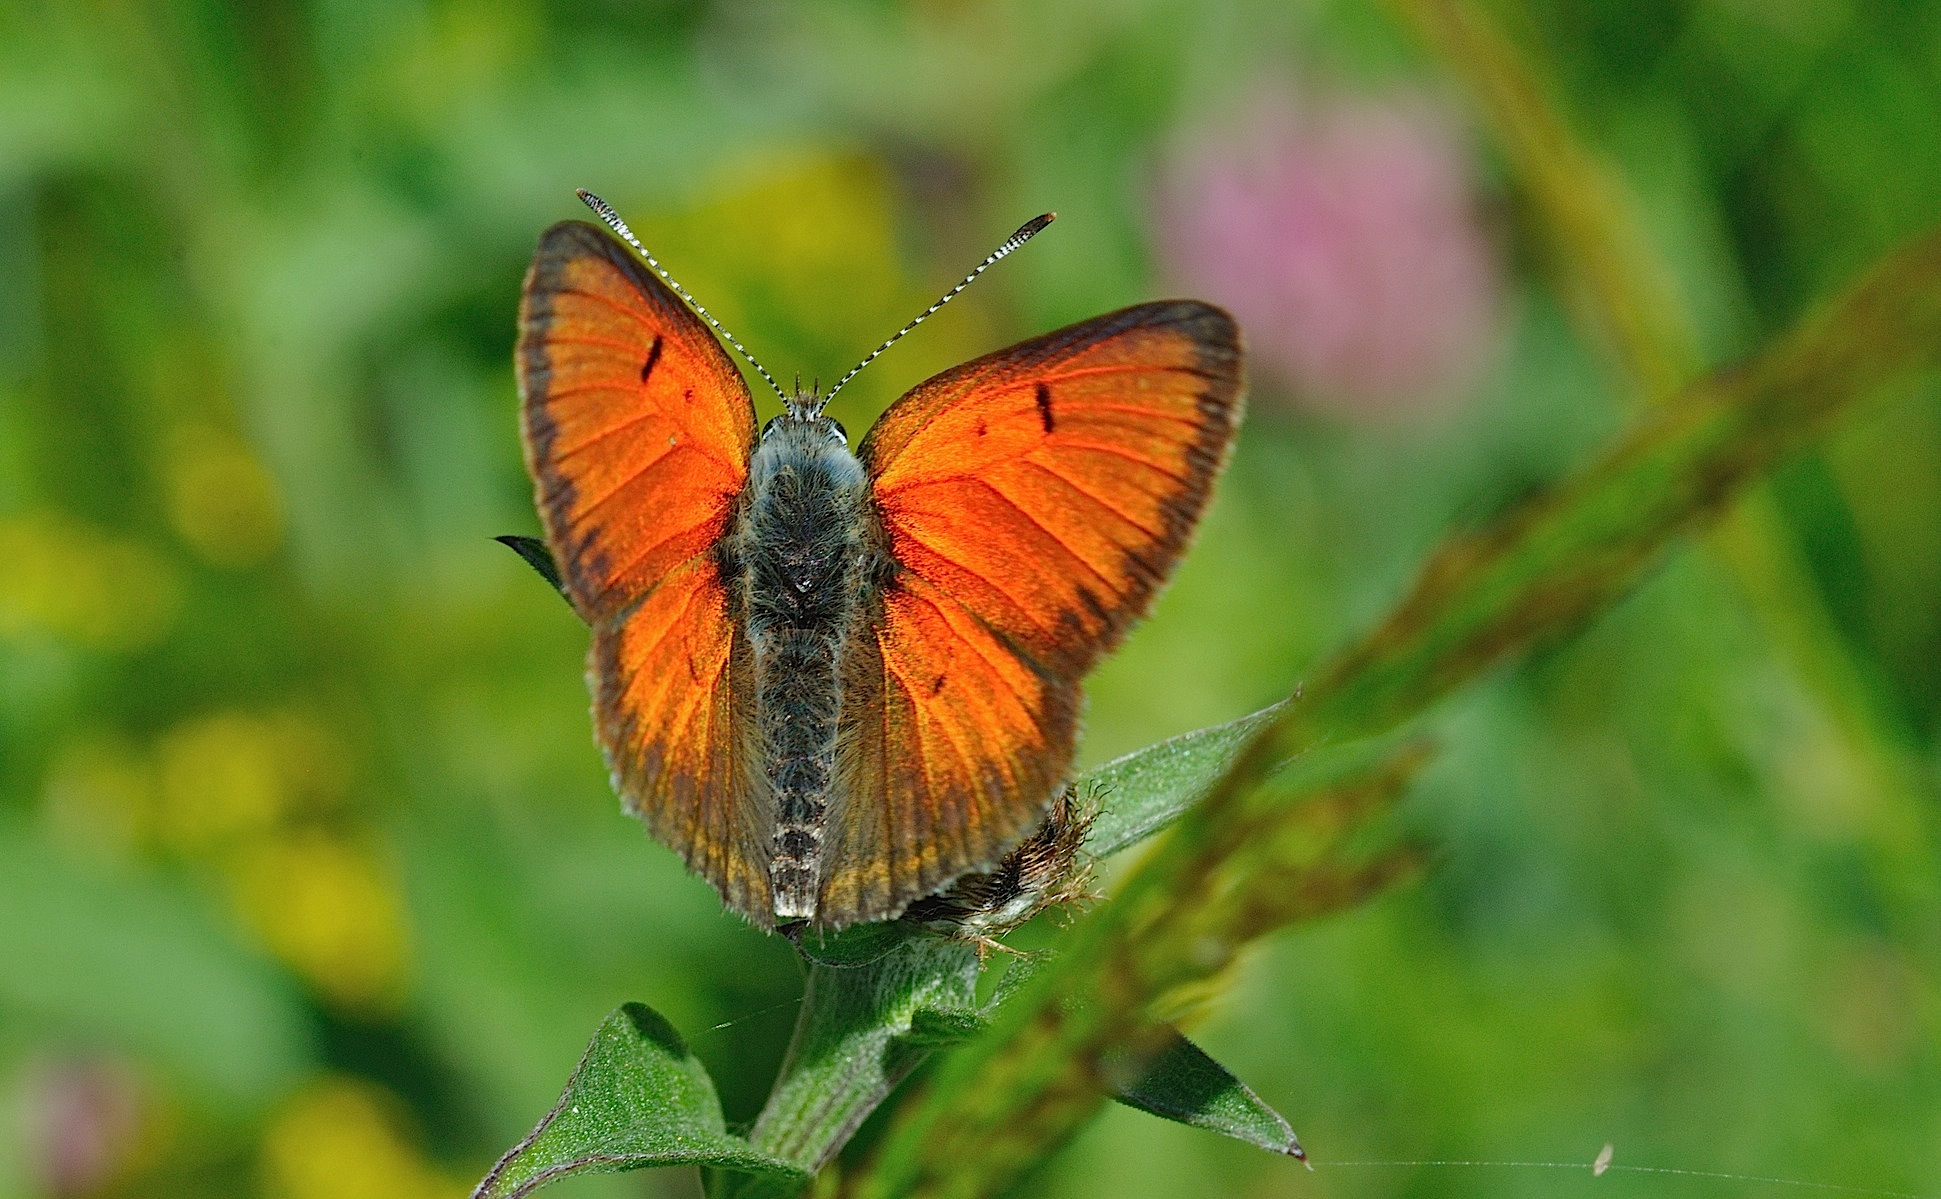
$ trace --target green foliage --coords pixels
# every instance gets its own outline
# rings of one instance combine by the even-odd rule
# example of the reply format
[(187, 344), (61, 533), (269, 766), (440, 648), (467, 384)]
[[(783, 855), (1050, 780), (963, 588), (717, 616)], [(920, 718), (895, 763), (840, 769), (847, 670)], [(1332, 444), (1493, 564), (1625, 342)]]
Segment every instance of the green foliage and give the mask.
[(517, 1199), (554, 1180), (577, 1173), (613, 1171), (671, 1165), (700, 1165), (805, 1179), (808, 1173), (787, 1160), (764, 1153), (727, 1131), (709, 1074), (666, 1020), (643, 1004), (623, 1004), (598, 1030), (555, 1107), (524, 1141), (507, 1153), (473, 1192), (481, 1199)]
[[(1829, 309), (1755, 360), (1704, 380), (1565, 487), (1434, 556), (1412, 592), (1387, 620), (1336, 658), (1307, 696), (1262, 724), (1213, 789), (1108, 905), (1076, 932), (1064, 955), (1039, 975), (988, 1035), (947, 1063), (929, 1094), (897, 1124), (859, 1193), (973, 1196), (999, 1192), (1077, 1128), (1099, 1102), (1092, 1080), (1110, 1055), (1159, 1053), (1165, 1017), (1186, 988), (1219, 972), (1246, 941), (1295, 919), (1338, 908), (1374, 891), (1411, 864), (1405, 850), (1337, 863), (1368, 815), (1395, 800), (1422, 756), (1412, 745), (1391, 752), (1355, 740), (1384, 733), (1513, 651), (1566, 634), (1637, 582), (1669, 538), (1716, 510), (1834, 417), (1916, 372), (1941, 367), (1941, 231), (1893, 254)], [(1275, 775), (1281, 761), (1299, 755), (1294, 779)], [(1096, 1001), (1076, 1009), (1062, 1001), (1072, 994)]]
[(1298, 1159), (1306, 1157), (1292, 1128), (1282, 1116), (1262, 1101), (1254, 1092), (1185, 1037), (1176, 1034), (1146, 1060), (1131, 1068), (1132, 1081), (1116, 1087), (1115, 1096), (1121, 1103), (1179, 1123), (1211, 1131)]
[(863, 965), (811, 965), (795, 1034), (767, 1102), (750, 1133), (753, 1144), (814, 1170), (827, 1163), (883, 1099), (924, 1057), (926, 1048), (909, 1040), (921, 1014), (924, 1018), (918, 1041), (931, 1039), (936, 1021), (974, 1013), (977, 957), (970, 945), (917, 934)]
[[(582, 214), (573, 186), (610, 197), (671, 269), (779, 373), (833, 379), (1029, 214), (1056, 207), (1062, 220), (845, 389), (835, 414), (853, 431), (926, 374), (1061, 323), (1168, 293), (1239, 303), (1178, 277), (1180, 213), (1163, 187), (1186, 158), (1230, 147), (1261, 92), (1300, 116), (1369, 97), (1438, 111), (1508, 291), (1477, 388), (1424, 408), (1328, 408), (1267, 365), (1290, 329), (1254, 319), (1251, 415), (1194, 550), (1148, 623), (1088, 681), (1083, 763), (1106, 784), (1090, 847), (1103, 855), (1173, 821), (1139, 857), (1157, 866), (1215, 841), (1187, 815), (1236, 762), (1260, 779), (1244, 816), (1308, 830), (1339, 853), (1314, 864), (1297, 839), (1257, 835), (1196, 879), (1209, 901), (1158, 896), (1151, 865), (1102, 865), (1093, 921), (1141, 920), (1155, 954), (1177, 954), (1177, 922), (1253, 947), (1237, 988), (1221, 974), (1134, 996), (1293, 1116), (1318, 1159), (1548, 1158), (1615, 1138), (1623, 1161), (1765, 1173), (1816, 1145), (1798, 1175), (1916, 1194), (1934, 1191), (1935, 1019), (1941, 1000), (1934, 770), (1941, 691), (1941, 410), (1933, 390), (1865, 417), (1727, 411), (1723, 395), (1761, 375), (1684, 387), (1731, 359), (1804, 367), (1819, 403), (1893, 358), (1931, 308), (1901, 291), (1835, 356), (1777, 339), (1941, 209), (1941, 6), (1357, 0), (924, 5), (518, 4), (134, 4), (14, 6), (0, 24), (0, 1111), (0, 1195), (38, 1194), (52, 1148), (98, 1144), (105, 1177), (69, 1180), (74, 1193), (418, 1199), (462, 1193), (550, 1104), (591, 1028), (623, 998), (644, 997), (691, 1038), (734, 1131), (760, 1119), (810, 970), (889, 971), (909, 929), (792, 946), (743, 926), (618, 810), (586, 728), (585, 628), (488, 537), (534, 528), (509, 361), (518, 283), (541, 228)], [(1293, 1163), (1087, 1094), (1073, 1123), (972, 1147), (1032, 1158), (1028, 1189), (1053, 1199), (1283, 1192)], [(816, 1185), (862, 1190), (923, 1114), (1043, 999), (1015, 968), (979, 1007), (857, 1003), (855, 1089), (825, 1093), (852, 1113), (911, 1059), (929, 1057)], [(1694, 553), (1643, 551), (1622, 530), (1677, 525), (1699, 460), (1701, 493), (1785, 450), (1768, 433), (1819, 424), (1816, 439)], [(1253, 938), (1303, 896), (1248, 887), (1252, 871), (1314, 869), (1309, 905), (1420, 867), (1403, 828), (1435, 845), (1435, 869), (1347, 917)], [(1331, 1175), (1340, 1193), (1503, 1194), (1494, 1171)], [(1399, 803), (1352, 783), (1408, 767), (1411, 747), (1324, 731), (1400, 720), (1437, 748)], [(1645, 404), (1667, 408), (1631, 482), (1583, 473)], [(1080, 988), (1091, 924), (1014, 935)], [(1488, 642), (1596, 608), (1604, 615), (1503, 670)], [(1567, 498), (1520, 509), (1534, 532), (1511, 554), (1492, 515), (1559, 479)], [(1108, 1084), (1160, 1049), (1135, 1029), (1099, 1057)], [(633, 1195), (639, 1177), (574, 1176), (559, 1194)], [(1435, 544), (1450, 546), (1397, 619), (1380, 622)], [(726, 1172), (713, 1185), (793, 1190), (796, 1176)], [(1275, 262), (1292, 239), (1231, 256), (1233, 270)], [(1269, 722), (1279, 740), (1256, 759), (1235, 753)], [(1222, 729), (1308, 681), (1300, 702)], [(1051, 1048), (1027, 1062), (1062, 1078), (1072, 1056)], [(1117, 1009), (1098, 998), (1073, 1018), (1103, 1028)], [(1369, 651), (1348, 680), (1337, 645)]]
[(1112, 855), (1162, 830), (1206, 794), (1227, 770), (1253, 735), (1285, 705), (1277, 705), (1234, 721), (1175, 737), (1133, 752), (1087, 772), (1079, 782), (1080, 793), (1096, 797), (1101, 809), (1086, 838), (1087, 849), (1099, 857)]
[[(745, 1139), (725, 1133), (708, 1075), (662, 1018), (640, 1004), (626, 1006), (603, 1025), (555, 1109), (495, 1167), (476, 1193), (483, 1199), (510, 1199), (568, 1174), (699, 1163), (714, 1171), (710, 1194), (738, 1199), (791, 1195), (838, 1153), (863, 1122), (932, 1051), (961, 1043), (985, 1031), (1044, 959), (1020, 959), (1004, 976), (987, 1005), (976, 1002), (979, 952), (971, 943), (945, 938), (904, 922), (887, 922), (825, 936), (797, 933), (808, 975), (795, 1034), (764, 1109)], [(1298, 1157), (1301, 1147), (1285, 1119), (1187, 1039), (1170, 1029), (1160, 1050), (1108, 1083), (1118, 1099), (1132, 1108)], [(1207, 730), (1201, 741), (1218, 744), (1220, 730)], [(1184, 755), (1177, 745), (1166, 748), (1174, 760)]]
[(558, 567), (544, 541), (538, 538), (516, 535), (502, 535), (494, 538), (513, 550), (550, 585), (564, 595), (562, 580)]
[(152, 1057), (187, 1091), (230, 1112), (248, 1111), (286, 1088), (308, 1054), (309, 1021), (298, 997), (265, 961), (228, 941), (207, 907), (172, 893), (157, 879), (135, 881), (102, 877), (100, 870), (35, 849), (19, 828), (0, 824), (0, 1005), (102, 1030), (118, 1046)]

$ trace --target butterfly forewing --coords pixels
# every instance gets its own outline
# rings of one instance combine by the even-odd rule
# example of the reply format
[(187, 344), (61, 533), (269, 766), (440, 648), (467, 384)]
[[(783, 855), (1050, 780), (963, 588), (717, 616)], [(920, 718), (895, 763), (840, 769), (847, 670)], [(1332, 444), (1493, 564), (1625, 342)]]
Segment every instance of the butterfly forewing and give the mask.
[(772, 817), (763, 783), (743, 743), (752, 701), (716, 551), (744, 486), (755, 424), (752, 403), (741, 377), (707, 329), (617, 242), (593, 226), (569, 221), (544, 234), (524, 287), (517, 355), (524, 442), (545, 532), (572, 603), (594, 629), (589, 664), (598, 736), (617, 787), (658, 836), (677, 850), (739, 910), (767, 912), (765, 839)]
[(1137, 306), (1049, 334), (940, 374), (898, 400), (871, 431), (860, 449), (893, 567), (876, 600), (868, 643), (854, 651), (844, 707), (847, 791), (823, 869), (822, 919), (836, 924), (888, 915), (971, 869), (986, 868), (1032, 829), (1063, 782), (1073, 757), (1080, 678), (1148, 607), (1179, 557), (1201, 512), (1241, 414), (1241, 351), (1232, 318), (1206, 304), (1176, 301)]

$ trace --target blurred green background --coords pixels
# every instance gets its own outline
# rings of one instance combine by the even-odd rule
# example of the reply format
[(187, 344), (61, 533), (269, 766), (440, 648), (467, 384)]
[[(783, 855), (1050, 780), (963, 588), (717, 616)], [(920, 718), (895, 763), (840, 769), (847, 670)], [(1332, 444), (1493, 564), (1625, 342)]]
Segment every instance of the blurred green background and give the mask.
[[(801, 976), (786, 945), (746, 928), (617, 808), (590, 740), (578, 621), (492, 534), (537, 532), (517, 440), (510, 354), (519, 281), (538, 233), (596, 190), (776, 374), (833, 379), (1031, 214), (1056, 208), (1059, 223), (859, 378), (832, 412), (854, 431), (928, 372), (1061, 323), (1169, 293), (1231, 304), (1254, 350), (1251, 417), (1198, 545), (1152, 619), (1091, 683), (1086, 762), (1243, 713), (1288, 692), (1320, 653), (1393, 603), (1428, 548), (1572, 468), (1634, 415), (1633, 386), (1578, 314), (1531, 208), (1456, 79), (1386, 10), (1355, 0), (1021, 0), (220, 4), (203, 0), (34, 5), (0, 7), (0, 1196), (457, 1197), (547, 1109), (599, 1018), (628, 998), (664, 1011), (713, 1069), (731, 1120), (753, 1116), (788, 1033)], [(1409, 815), (1444, 851), (1434, 874), (1353, 914), (1279, 938), (1241, 970), (1196, 1035), (1292, 1120), (1317, 1160), (1407, 1159), (1617, 1160), (1941, 1194), (1941, 859), (1934, 850), (1941, 653), (1941, 399), (1930, 390), (1857, 423), (1777, 478), (1770, 499), (1797, 593), (1754, 598), (1715, 552), (1692, 546), (1589, 633), (1447, 702), (1433, 721), (1444, 750)], [(1909, 0), (1574, 0), (1493, 8), (1572, 125), (1618, 172), (1708, 363), (1745, 353), (1941, 210), (1941, 6)], [(1589, 1172), (1298, 1165), (1116, 1108), (1026, 1186), (1033, 1195), (1588, 1195)], [(562, 1183), (565, 1196), (698, 1195), (693, 1176), (673, 1171)], [(1608, 1175), (1600, 1195), (1760, 1194), (1751, 1184)], [(1759, 608), (1804, 612), (1789, 642)]]

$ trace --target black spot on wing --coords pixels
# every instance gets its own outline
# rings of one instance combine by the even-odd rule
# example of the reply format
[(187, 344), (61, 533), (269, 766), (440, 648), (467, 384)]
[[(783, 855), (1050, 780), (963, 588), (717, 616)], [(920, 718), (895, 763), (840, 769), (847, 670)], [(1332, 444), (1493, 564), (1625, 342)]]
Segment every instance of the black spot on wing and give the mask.
[(656, 333), (653, 338), (649, 352), (640, 372), (640, 382), (643, 386), (647, 384), (661, 356), (663, 349), (663, 336)]
[(1050, 392), (1048, 385), (1041, 381), (1035, 387), (1035, 401), (1044, 433), (1049, 434), (1054, 431), (1055, 424)]

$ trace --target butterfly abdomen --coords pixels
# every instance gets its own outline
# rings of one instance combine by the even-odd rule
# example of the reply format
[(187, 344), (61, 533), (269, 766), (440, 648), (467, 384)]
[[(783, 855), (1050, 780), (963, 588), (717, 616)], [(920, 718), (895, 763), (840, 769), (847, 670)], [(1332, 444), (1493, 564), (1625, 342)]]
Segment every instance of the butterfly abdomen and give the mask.
[(752, 456), (747, 494), (733, 539), (742, 614), (753, 659), (755, 705), (763, 762), (776, 809), (769, 870), (775, 917), (782, 919), (815, 917), (821, 847), (834, 787), (841, 706), (841, 665), (861, 611), (867, 563), (877, 541), (871, 523), (866, 476), (834, 422), (788, 416), (772, 422)]

